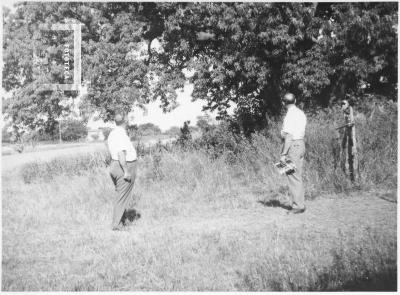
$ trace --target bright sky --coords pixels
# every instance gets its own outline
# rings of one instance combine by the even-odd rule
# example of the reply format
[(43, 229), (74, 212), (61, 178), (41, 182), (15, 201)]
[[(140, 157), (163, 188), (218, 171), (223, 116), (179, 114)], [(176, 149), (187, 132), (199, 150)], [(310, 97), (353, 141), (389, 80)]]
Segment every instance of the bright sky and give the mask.
[(201, 111), (204, 104), (206, 103), (203, 101), (199, 101), (191, 102), (191, 94), (193, 90), (193, 84), (186, 84), (182, 92), (178, 90), (177, 92), (178, 96), (177, 101), (179, 105), (176, 109), (168, 113), (163, 113), (161, 108), (159, 106), (161, 102), (150, 103), (147, 108), (147, 112), (144, 112), (140, 109), (135, 110), (133, 114), (133, 121), (135, 124), (152, 123), (158, 125), (163, 132), (173, 126), (177, 126), (182, 127), (184, 122), (188, 120), (192, 123), (189, 125), (195, 125), (197, 121), (196, 117), (205, 114)]
[[(205, 115), (206, 113), (201, 111), (205, 101), (199, 101), (191, 102), (191, 94), (193, 90), (193, 85), (188, 83), (184, 88), (182, 93), (179, 89), (177, 92), (178, 96), (177, 99), (178, 107), (172, 111), (164, 114), (160, 106), (160, 101), (152, 102), (146, 106), (147, 111), (144, 111), (139, 107), (129, 114), (129, 123), (138, 125), (146, 123), (152, 123), (158, 126), (162, 131), (166, 131), (173, 126), (182, 127), (185, 121), (189, 120), (191, 126), (195, 126), (197, 121), (197, 116)], [(88, 127), (94, 129), (106, 126), (113, 126), (109, 123), (105, 123), (100, 120), (95, 121), (91, 120), (88, 123)], [(215, 114), (208, 112), (212, 119), (215, 119)]]
[(7, 7), (10, 9), (13, 9), (13, 4), (18, 2), (22, 2), (21, 1), (9, 0), (2, 0), (2, 6)]
[[(191, 94), (193, 90), (193, 85), (187, 84), (184, 88), (183, 92), (177, 90), (178, 98), (177, 97), (178, 107), (169, 113), (163, 113), (159, 102), (150, 103), (147, 107), (147, 112), (144, 112), (140, 109), (134, 112), (134, 118), (133, 122), (136, 124), (151, 123), (156, 124), (163, 132), (173, 126), (183, 126), (184, 121), (190, 120), (192, 126), (197, 123), (196, 117), (204, 114), (202, 111), (202, 107), (206, 103), (203, 101), (198, 101), (192, 102)], [(12, 9), (12, 5), (18, 1), (11, 0), (2, 0), (2, 5)], [(103, 122), (96, 122), (90, 121), (88, 128), (95, 128), (103, 125)], [(8, 96), (2, 88), (2, 96)], [(216, 114), (210, 114), (213, 118)]]

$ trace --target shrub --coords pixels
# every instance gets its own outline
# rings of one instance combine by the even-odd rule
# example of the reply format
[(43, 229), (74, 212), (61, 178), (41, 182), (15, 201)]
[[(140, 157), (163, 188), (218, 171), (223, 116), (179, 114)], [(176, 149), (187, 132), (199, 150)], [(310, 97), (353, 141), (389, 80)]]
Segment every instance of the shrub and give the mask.
[(138, 128), (137, 128), (139, 133), (144, 136), (152, 136), (156, 135), (161, 134), (161, 129), (157, 126), (151, 123), (146, 123), (138, 126)]
[(180, 132), (180, 128), (175, 126), (172, 127), (166, 131), (165, 130), (165, 134), (170, 135), (168, 136), (172, 136), (174, 137), (179, 136)]
[(5, 125), (4, 125), (2, 129), (2, 142), (5, 143), (10, 143), (11, 141), (11, 132), (10, 132), (7, 130), (9, 126)]
[(92, 134), (91, 136), (92, 140), (97, 141), (99, 139), (99, 135), (97, 134)]
[[(201, 138), (191, 141), (189, 136), (183, 135), (179, 145), (168, 147), (162, 146), (146, 147), (139, 142), (137, 148), (138, 156), (145, 159), (144, 174), (149, 176), (150, 181), (162, 181), (166, 184), (177, 183), (190, 191), (200, 182), (206, 192), (213, 183), (212, 191), (224, 191), (229, 181), (239, 183), (242, 188), (259, 190), (270, 195), (287, 195), (286, 180), (274, 170), (273, 164), (279, 160), (281, 141), (279, 133), (281, 121), (270, 122), (270, 129), (255, 133), (249, 138), (229, 132), (229, 125), (223, 123), (205, 133)], [(306, 148), (304, 178), (308, 198), (331, 192), (342, 192), (362, 188), (366, 189), (382, 184), (389, 188), (397, 188), (397, 103), (383, 103), (381, 104), (371, 104), (365, 113), (359, 113), (356, 105), (356, 119), (357, 137), (359, 144), (359, 158), (361, 178), (360, 183), (354, 185), (335, 162), (335, 149), (338, 143), (334, 127), (341, 120), (339, 111), (332, 108), (312, 114), (308, 114), (308, 126), (306, 132)], [(81, 162), (83, 171), (94, 160), (81, 158), (70, 162), (61, 159), (47, 164), (32, 164), (32, 167), (24, 167), (25, 179), (29, 180), (48, 175), (79, 172)], [(219, 176), (224, 170), (224, 177)], [(102, 160), (93, 162), (101, 164)], [(213, 182), (220, 178), (221, 182)], [(206, 178), (213, 181), (205, 181)], [(50, 167), (53, 165), (59, 168)]]
[(70, 119), (68, 120), (62, 121), (61, 126), (61, 136), (62, 140), (67, 141), (74, 141), (78, 140), (87, 136), (88, 132), (86, 125), (82, 121), (78, 120)]
[(189, 128), (190, 121), (185, 121), (183, 126), (184, 127), (180, 128), (180, 133), (177, 143), (180, 147), (188, 147), (191, 145), (192, 137), (190, 127)]

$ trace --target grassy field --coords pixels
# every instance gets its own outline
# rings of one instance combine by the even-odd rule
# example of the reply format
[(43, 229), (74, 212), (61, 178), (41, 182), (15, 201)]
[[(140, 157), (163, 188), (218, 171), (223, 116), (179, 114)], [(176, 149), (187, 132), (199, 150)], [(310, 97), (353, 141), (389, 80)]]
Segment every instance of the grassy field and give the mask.
[[(307, 212), (301, 215), (288, 215), (280, 205), (288, 200), (287, 181), (272, 170), (272, 165), (279, 150), (276, 134), (255, 135), (251, 142), (243, 142), (236, 156), (227, 151), (220, 157), (211, 157), (209, 151), (198, 149), (173, 149), (161, 150), (140, 157), (137, 182), (135, 188), (142, 217), (126, 232), (111, 232), (112, 201), (116, 194), (105, 165), (106, 157), (102, 152), (61, 157), (46, 163), (40, 162), (30, 163), (2, 174), (2, 220), (3, 228), (2, 291), (149, 291), (241, 291), (386, 290), (395, 291), (397, 287), (397, 124), (387, 124), (387, 113), (375, 118), (368, 128), (360, 128), (359, 138), (362, 144), (360, 156), (361, 181), (356, 185), (349, 183), (339, 170), (332, 168), (327, 122), (325, 128), (315, 128), (327, 120), (322, 116), (310, 120), (307, 143), (307, 159), (305, 179), (307, 188)], [(381, 144), (376, 138), (376, 129), (391, 143)]]

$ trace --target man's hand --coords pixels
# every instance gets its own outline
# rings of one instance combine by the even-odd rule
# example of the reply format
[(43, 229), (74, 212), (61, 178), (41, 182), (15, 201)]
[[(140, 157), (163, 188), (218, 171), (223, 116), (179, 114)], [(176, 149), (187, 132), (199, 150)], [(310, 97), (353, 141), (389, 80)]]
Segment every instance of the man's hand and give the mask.
[(124, 174), (124, 178), (123, 176), (124, 180), (129, 181), (131, 181), (132, 176), (131, 175), (129, 172), (125, 171)]
[(281, 163), (285, 163), (286, 161), (286, 155), (281, 155), (280, 160)]

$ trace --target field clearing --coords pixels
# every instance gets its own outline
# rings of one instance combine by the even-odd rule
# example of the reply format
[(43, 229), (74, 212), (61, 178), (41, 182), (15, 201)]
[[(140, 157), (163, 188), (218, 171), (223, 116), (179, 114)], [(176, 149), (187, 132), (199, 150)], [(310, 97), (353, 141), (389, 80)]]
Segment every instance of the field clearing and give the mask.
[[(1, 160), (3, 171), (8, 171), (27, 163), (32, 162), (37, 162), (50, 161), (58, 157), (72, 156), (79, 154), (84, 154), (96, 152), (100, 152), (106, 150), (106, 142), (84, 142), (80, 143), (71, 143), (55, 144), (37, 145), (33, 151), (29, 145), (22, 154), (14, 151), (13, 154), (2, 155)], [(176, 139), (166, 136), (148, 136), (141, 139), (140, 143), (146, 147), (154, 146), (159, 142), (166, 145)], [(4, 145), (1, 149), (6, 149), (10, 147)]]
[(57, 176), (49, 182), (39, 181), (25, 184), (18, 173), (8, 175), (3, 171), (3, 238), (2, 291), (202, 291), (353, 290), (395, 290), (397, 274), (396, 233), (396, 194), (394, 190), (325, 195), (308, 202), (306, 214), (290, 216), (281, 207), (270, 207), (265, 205), (274, 198), (267, 193), (244, 188), (235, 191), (226, 188), (217, 195), (207, 192), (208, 188), (200, 183), (192, 185), (192, 193), (186, 191), (188, 185), (163, 187), (163, 183), (149, 183), (145, 159), (140, 159), (136, 191), (140, 200), (138, 207), (143, 216), (126, 232), (114, 232), (110, 230), (112, 202), (115, 193), (105, 167), (90, 171), (80, 176)]
[(2, 172), (14, 169), (22, 165), (30, 162), (39, 161), (50, 161), (55, 158), (62, 156), (68, 156), (75, 155), (78, 153), (88, 153), (101, 150), (105, 150), (105, 144), (101, 142), (102, 143), (90, 143), (72, 144), (52, 145), (48, 148), (45, 147), (36, 151), (26, 152), (19, 154), (6, 155), (2, 155), (1, 161), (2, 167)]
[(334, 137), (330, 120), (322, 113), (310, 118), (307, 134), (304, 181), (306, 188), (306, 212), (301, 215), (287, 215), (281, 205), (288, 202), (287, 180), (274, 171), (272, 166), (280, 149), (279, 126), (272, 126), (269, 133), (255, 135), (235, 143), (227, 131), (217, 134), (219, 145), (210, 148), (205, 145), (184, 147), (174, 146), (139, 149), (138, 172), (134, 189), (142, 217), (126, 232), (111, 232), (111, 216), (115, 192), (106, 166), (107, 160), (104, 145), (97, 150), (79, 152), (80, 148), (35, 153), (45, 157), (33, 161), (26, 153), (26, 160), (4, 162), (9, 156), (2, 157), (2, 228), (3, 234), (2, 291), (282, 291), (342, 291), (397, 291), (397, 164), (397, 105), (391, 105), (383, 112), (374, 112), (374, 120), (359, 121), (360, 165), (361, 180), (358, 184), (351, 183), (340, 168), (334, 166)]

